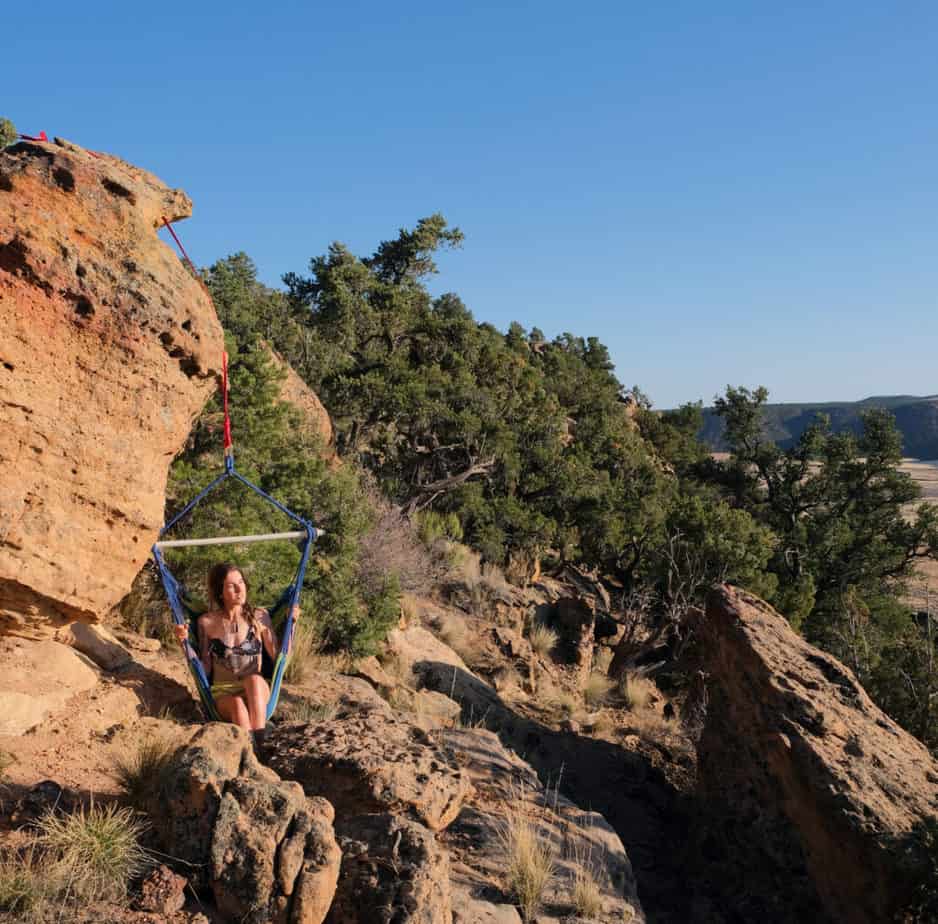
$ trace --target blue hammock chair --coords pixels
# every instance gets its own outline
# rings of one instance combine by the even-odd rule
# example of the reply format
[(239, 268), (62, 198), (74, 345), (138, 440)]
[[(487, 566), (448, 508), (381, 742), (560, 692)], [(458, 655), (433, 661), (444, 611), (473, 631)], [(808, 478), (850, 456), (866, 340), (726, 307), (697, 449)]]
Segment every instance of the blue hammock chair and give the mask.
[[(287, 652), (294, 628), (293, 611), (299, 600), (312, 545), (322, 532), (278, 502), (235, 470), (233, 456), (225, 454), (225, 470), (163, 527), (151, 550), (176, 624), (188, 627), (188, 636), (184, 648), (189, 669), (195, 681), (206, 718), (217, 721), (221, 719), (211, 692), (211, 679), (206, 673), (198, 654), (197, 619), (203, 612), (171, 572), (162, 554), (163, 549), (176, 547), (216, 545), (281, 540), (303, 540), (299, 564), (293, 580), (268, 611), (275, 627), (281, 624), (281, 644), (276, 659), (271, 659), (264, 648), (262, 672), (271, 687), (266, 717), (270, 718), (276, 709), (284, 674), (289, 658)], [(302, 527), (299, 531), (270, 534), (182, 540), (163, 540), (164, 535), (224, 481), (233, 478), (263, 498)]]

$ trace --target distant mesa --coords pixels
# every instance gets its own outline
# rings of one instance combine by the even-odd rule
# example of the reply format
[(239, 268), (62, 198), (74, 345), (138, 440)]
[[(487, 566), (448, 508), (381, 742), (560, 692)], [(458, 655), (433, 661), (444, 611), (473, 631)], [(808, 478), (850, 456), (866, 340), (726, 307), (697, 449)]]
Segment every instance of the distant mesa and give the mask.
[[(763, 409), (766, 425), (766, 435), (782, 449), (791, 448), (819, 413), (827, 415), (835, 432), (852, 432), (858, 434), (862, 431), (861, 414), (873, 408), (886, 408), (894, 414), (903, 439), (903, 452), (906, 457), (925, 460), (938, 459), (938, 395), (920, 396), (899, 395), (895, 396), (874, 396), (855, 402), (837, 402), (794, 404), (766, 404)], [(715, 451), (726, 451), (728, 447), (724, 439), (724, 422), (712, 408), (706, 408), (699, 438)]]

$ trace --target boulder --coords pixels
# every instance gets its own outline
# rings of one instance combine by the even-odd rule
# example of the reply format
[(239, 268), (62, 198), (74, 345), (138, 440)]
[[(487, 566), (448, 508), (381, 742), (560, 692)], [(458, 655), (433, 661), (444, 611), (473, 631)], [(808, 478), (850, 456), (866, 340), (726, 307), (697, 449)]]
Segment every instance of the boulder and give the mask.
[(447, 645), (438, 639), (429, 631), (419, 626), (411, 626), (405, 629), (395, 629), (390, 632), (386, 642), (388, 651), (397, 656), (402, 670), (408, 673), (414, 671), (419, 675), (419, 670), (414, 667), (422, 662), (438, 662), (448, 664), (464, 670), (468, 669), (460, 656)]
[(326, 924), (451, 924), (453, 917), (451, 903), (449, 857), (426, 827), (412, 820), (395, 815), (367, 814), (340, 820), (337, 831), (343, 855), (341, 873), (333, 905)]
[(0, 151), (0, 633), (47, 638), (53, 629), (74, 621), (95, 622), (127, 593), (163, 521), (167, 468), (188, 437), (193, 420), (214, 388), (223, 349), (222, 331), (207, 293), (157, 234), (165, 218), (173, 222), (191, 215), (191, 201), (150, 174), (108, 154), (94, 154), (57, 138), (54, 143), (21, 143)]
[(452, 749), (474, 784), (474, 794), (460, 816), (442, 837), (450, 852), (455, 872), (454, 891), (471, 899), (472, 903), (456, 902), (455, 922), (511, 922), (511, 912), (492, 897), (492, 883), (499, 883), (508, 898), (505, 870), (505, 844), (511, 825), (518, 820), (529, 826), (541, 843), (551, 847), (555, 872), (546, 890), (544, 907), (537, 920), (545, 923), (568, 921), (569, 899), (578, 871), (590, 873), (599, 891), (600, 911), (595, 920), (604, 922), (645, 921), (631, 864), (622, 842), (605, 818), (597, 812), (580, 809), (556, 790), (545, 788), (532, 767), (503, 745), (495, 733), (482, 729), (463, 729), (444, 732), (441, 739)]
[(161, 864), (146, 877), (140, 886), (140, 895), (135, 904), (138, 910), (156, 913), (164, 916), (173, 914), (181, 910), (185, 903), (185, 889), (188, 881), (184, 877), (175, 873), (166, 866)]
[(56, 633), (56, 640), (72, 647), (84, 654), (105, 671), (114, 671), (129, 664), (133, 659), (131, 654), (117, 638), (103, 626), (77, 622)]
[(270, 921), (285, 924), (322, 924), (334, 896), (341, 858), (332, 827), (334, 813), (324, 799), (307, 799), (298, 783), (286, 782), (256, 761), (246, 732), (228, 723), (211, 723), (203, 727), (176, 756), (170, 771), (147, 807), (165, 851), (189, 865), (201, 885), (211, 887), (218, 909), (233, 920), (263, 924)]
[[(720, 816), (710, 830), (708, 852), (718, 851), (720, 869), (736, 869), (750, 892), (762, 876), (762, 907), (751, 904), (753, 919), (787, 921), (828, 919), (863, 924), (901, 920), (924, 859), (919, 831), (938, 813), (938, 764), (925, 747), (875, 706), (847, 667), (799, 637), (780, 614), (752, 594), (724, 585), (709, 595), (703, 629), (708, 702), (699, 751), (699, 782), (702, 796)], [(742, 845), (742, 855), (727, 853), (733, 841)], [(747, 857), (755, 857), (756, 869), (747, 868)]]
[(0, 638), (0, 717), (0, 735), (20, 735), (63, 710), (72, 697), (94, 687), (99, 682), (100, 674), (95, 665), (84, 656), (66, 645), (50, 640), (41, 641), (7, 638)]
[(307, 795), (324, 797), (334, 805), (338, 817), (381, 812), (408, 813), (434, 831), (441, 830), (453, 821), (471, 790), (471, 784), (449, 755), (424, 731), (398, 718), (376, 712), (361, 715), (353, 714), (316, 725), (290, 724), (273, 729), (268, 736), (268, 763), (280, 776), (300, 782)]
[(284, 359), (273, 350), (269, 350), (270, 356), (275, 366), (285, 375), (280, 387), (280, 399), (291, 404), (301, 412), (303, 423), (308, 430), (318, 436), (322, 442), (322, 457), (328, 460), (336, 460), (334, 429), (328, 412), (318, 397)]

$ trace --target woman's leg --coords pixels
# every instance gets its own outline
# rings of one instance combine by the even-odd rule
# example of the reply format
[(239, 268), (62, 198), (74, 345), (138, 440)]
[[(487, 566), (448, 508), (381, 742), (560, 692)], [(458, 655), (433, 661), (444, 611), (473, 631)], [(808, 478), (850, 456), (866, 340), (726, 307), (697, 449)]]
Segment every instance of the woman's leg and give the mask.
[(216, 706), (221, 717), (225, 720), (250, 731), (252, 727), (249, 711), (244, 699), (240, 696), (221, 696), (216, 699)]
[(268, 684), (260, 674), (253, 674), (242, 679), (250, 722), (250, 726), (252, 730), (264, 729), (266, 722), (266, 712), (270, 694)]

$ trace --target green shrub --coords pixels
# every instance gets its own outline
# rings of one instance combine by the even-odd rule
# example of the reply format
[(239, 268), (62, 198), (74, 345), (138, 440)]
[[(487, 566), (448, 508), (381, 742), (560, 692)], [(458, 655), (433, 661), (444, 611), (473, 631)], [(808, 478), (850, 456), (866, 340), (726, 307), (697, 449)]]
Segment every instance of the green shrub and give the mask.
[(92, 804), (90, 808), (67, 814), (49, 811), (39, 819), (37, 842), (65, 879), (65, 890), (68, 896), (83, 901), (120, 901), (126, 898), (130, 882), (140, 876), (151, 863), (151, 857), (139, 842), (143, 827), (130, 808)]
[(0, 117), (0, 149), (4, 148), (16, 142), (18, 134), (13, 122), (9, 119)]

